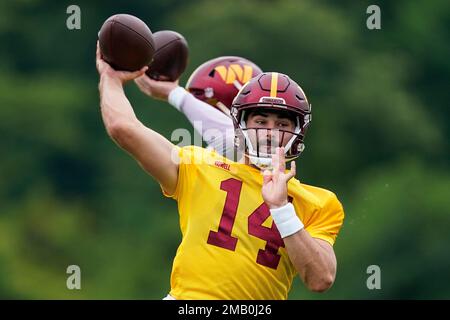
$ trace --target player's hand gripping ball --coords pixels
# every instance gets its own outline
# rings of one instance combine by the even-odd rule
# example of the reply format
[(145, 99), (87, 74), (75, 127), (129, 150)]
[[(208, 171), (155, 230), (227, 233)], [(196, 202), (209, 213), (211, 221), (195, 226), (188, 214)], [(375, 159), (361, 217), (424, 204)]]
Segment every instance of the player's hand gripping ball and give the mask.
[(118, 14), (108, 18), (104, 23), (101, 28), (98, 35), (101, 54), (103, 59), (111, 65), (115, 70), (136, 71), (151, 63), (155, 50), (155, 45), (152, 32), (146, 24), (141, 20), (134, 16), (126, 14)]

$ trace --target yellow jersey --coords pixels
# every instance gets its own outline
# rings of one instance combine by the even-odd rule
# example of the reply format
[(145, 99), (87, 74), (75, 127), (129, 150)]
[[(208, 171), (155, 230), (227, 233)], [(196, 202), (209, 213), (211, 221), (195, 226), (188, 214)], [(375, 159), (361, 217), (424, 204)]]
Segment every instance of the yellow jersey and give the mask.
[[(179, 169), (177, 185), (173, 194), (162, 193), (177, 200), (182, 238), (173, 263), (170, 295), (177, 299), (208, 300), (206, 299), (241, 300), (286, 299), (293, 280), (297, 273), (289, 258), (282, 239), (272, 219), (268, 206), (264, 203), (261, 192), (263, 177), (260, 170), (245, 164), (230, 161), (213, 151), (193, 146), (179, 148)], [(327, 190), (303, 184), (293, 177), (288, 184), (288, 196), (305, 228), (312, 237), (322, 239), (333, 245), (344, 219), (344, 214), (342, 206), (333, 193)]]

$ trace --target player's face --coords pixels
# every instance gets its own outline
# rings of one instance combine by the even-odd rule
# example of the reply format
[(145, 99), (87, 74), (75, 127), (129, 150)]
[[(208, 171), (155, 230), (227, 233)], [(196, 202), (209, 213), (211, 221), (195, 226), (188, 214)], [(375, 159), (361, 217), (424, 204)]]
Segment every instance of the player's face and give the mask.
[[(255, 149), (258, 141), (259, 147), (259, 152), (270, 154), (275, 154), (275, 148), (281, 146), (285, 146), (292, 137), (295, 129), (295, 124), (293, 119), (286, 113), (279, 113), (268, 111), (253, 111), (248, 116), (246, 125), (249, 130), (247, 131), (252, 144)], [(258, 130), (251, 130), (256, 129)]]

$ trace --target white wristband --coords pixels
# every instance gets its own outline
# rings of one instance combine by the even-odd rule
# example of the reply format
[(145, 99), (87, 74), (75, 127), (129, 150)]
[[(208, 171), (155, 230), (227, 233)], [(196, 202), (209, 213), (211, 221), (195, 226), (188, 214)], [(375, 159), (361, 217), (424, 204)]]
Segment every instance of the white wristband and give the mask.
[(182, 103), (183, 103), (184, 99), (184, 98), (188, 93), (185, 89), (179, 86), (178, 86), (169, 93), (168, 98), (168, 102), (178, 110), (180, 111)]
[(281, 237), (284, 238), (293, 234), (304, 228), (303, 224), (296, 214), (293, 204), (289, 202), (285, 206), (278, 208), (274, 209), (270, 209), (270, 212), (277, 228), (280, 233)]

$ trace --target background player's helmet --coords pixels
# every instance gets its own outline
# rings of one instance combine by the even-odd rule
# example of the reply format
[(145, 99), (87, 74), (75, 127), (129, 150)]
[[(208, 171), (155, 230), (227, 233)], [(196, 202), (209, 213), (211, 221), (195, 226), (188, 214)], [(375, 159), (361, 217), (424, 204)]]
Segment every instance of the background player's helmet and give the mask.
[[(185, 88), (197, 98), (225, 112), (229, 112), (233, 99), (244, 84), (255, 76), (262, 73), (262, 70), (254, 63), (244, 58), (235, 56), (223, 56), (208, 61), (199, 66), (192, 74), (188, 80)], [(221, 103), (226, 109), (218, 107), (218, 103)]]
[[(285, 146), (285, 151), (286, 161), (290, 161), (298, 157), (304, 149), (304, 138), (309, 124), (311, 120), (311, 107), (303, 91), (300, 86), (286, 75), (279, 73), (272, 72), (270, 73), (263, 73), (255, 77), (242, 87), (232, 104), (231, 113), (235, 130), (236, 138), (235, 142), (238, 148), (244, 146), (246, 149), (246, 156), (248, 156), (251, 162), (262, 169), (270, 167), (272, 163), (270, 154), (260, 152), (258, 139), (255, 147), (248, 136), (248, 131), (252, 129), (246, 127), (246, 120), (249, 112), (256, 109), (288, 112), (295, 121), (295, 127), (294, 132), (289, 132), (294, 135)], [(279, 130), (282, 138), (287, 131), (283, 130)], [(281, 145), (283, 139), (279, 142)]]

